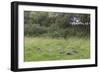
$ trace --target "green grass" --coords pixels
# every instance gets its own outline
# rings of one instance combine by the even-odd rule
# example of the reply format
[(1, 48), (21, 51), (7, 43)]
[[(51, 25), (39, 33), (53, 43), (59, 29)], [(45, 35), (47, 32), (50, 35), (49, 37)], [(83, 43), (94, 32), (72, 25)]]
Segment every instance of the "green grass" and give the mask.
[[(72, 37), (65, 39), (61, 38), (57, 39), (50, 38), (36, 37), (25, 37), (24, 48), (24, 61), (28, 62), (31, 61), (40, 61), (55, 60), (67, 60), (82, 59), (86, 59), (90, 58), (90, 42), (89, 38), (80, 38)], [(73, 48), (76, 52), (77, 50), (77, 53), (70, 55), (66, 54)], [(63, 50), (60, 49), (63, 49), (64, 51), (64, 53), (59, 53)]]

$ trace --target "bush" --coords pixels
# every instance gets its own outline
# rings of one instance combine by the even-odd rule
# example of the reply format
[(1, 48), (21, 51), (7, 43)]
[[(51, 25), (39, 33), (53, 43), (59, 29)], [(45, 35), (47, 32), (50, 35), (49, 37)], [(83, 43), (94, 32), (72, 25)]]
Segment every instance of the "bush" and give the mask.
[(29, 36), (33, 35), (31, 36), (37, 36), (46, 32), (47, 31), (46, 27), (41, 26), (38, 24), (31, 24), (28, 28), (26, 25), (25, 31), (25, 35), (31, 35)]

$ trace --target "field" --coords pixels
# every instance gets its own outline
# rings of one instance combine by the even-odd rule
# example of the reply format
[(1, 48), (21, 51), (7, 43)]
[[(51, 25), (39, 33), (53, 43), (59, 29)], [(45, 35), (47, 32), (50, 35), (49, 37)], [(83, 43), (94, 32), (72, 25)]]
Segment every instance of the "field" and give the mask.
[(24, 60), (25, 62), (36, 61), (41, 61), (56, 60), (67, 60), (82, 59), (86, 59), (90, 58), (90, 39), (88, 38), (84, 38), (70, 37), (65, 39), (63, 38), (57, 38), (59, 39), (55, 38), (41, 37), (25, 37), (24, 40), (25, 38), (24, 42), (25, 40), (24, 45)]

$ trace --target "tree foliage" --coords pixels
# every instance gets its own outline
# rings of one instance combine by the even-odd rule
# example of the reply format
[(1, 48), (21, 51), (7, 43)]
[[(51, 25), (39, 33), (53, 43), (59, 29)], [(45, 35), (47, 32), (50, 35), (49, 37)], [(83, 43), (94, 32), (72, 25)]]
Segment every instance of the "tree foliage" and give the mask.
[[(24, 11), (24, 24), (25, 24), (24, 28), (25, 36), (43, 36), (56, 38), (58, 37), (62, 37), (67, 38), (69, 36), (73, 36), (82, 37), (86, 36), (86, 37), (88, 36), (89, 38), (90, 30), (90, 24), (86, 25), (84, 24), (86, 23), (90, 23), (90, 16), (89, 14), (85, 14), (71, 13), (67, 13), (51, 12), (47, 12), (31, 11)], [(70, 24), (72, 21), (73, 17), (75, 17), (79, 19), (76, 21), (81, 20), (79, 21), (85, 25), (78, 24), (80, 25), (74, 25), (74, 26)]]

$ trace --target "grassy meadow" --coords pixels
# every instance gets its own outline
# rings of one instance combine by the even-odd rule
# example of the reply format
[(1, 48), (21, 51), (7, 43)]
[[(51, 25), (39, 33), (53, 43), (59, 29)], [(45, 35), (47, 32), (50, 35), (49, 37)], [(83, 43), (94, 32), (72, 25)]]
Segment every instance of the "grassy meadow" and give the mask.
[(67, 60), (86, 59), (90, 58), (90, 14), (78, 13), (74, 13), (54, 12), (36, 11), (24, 11), (24, 60), (25, 62), (38, 61), (43, 61), (60, 60)]
[(90, 42), (89, 38), (83, 38), (71, 37), (67, 39), (60, 38), (56, 39), (52, 38), (36, 37), (25, 37), (25, 48), (24, 57), (24, 61), (29, 61), (27, 62), (32, 61), (40, 61), (55, 60), (69, 60), (73, 59), (71, 60), (76, 59), (85, 59), (90, 58), (90, 44), (89, 40)]

